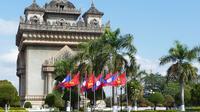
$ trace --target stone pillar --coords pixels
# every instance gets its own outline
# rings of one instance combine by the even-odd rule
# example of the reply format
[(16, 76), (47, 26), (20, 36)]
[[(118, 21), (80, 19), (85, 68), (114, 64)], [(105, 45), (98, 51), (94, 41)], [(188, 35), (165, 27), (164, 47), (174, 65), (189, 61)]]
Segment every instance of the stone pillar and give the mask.
[(19, 96), (22, 96), (22, 79), (20, 75), (19, 78)]
[(48, 73), (47, 76), (48, 74), (48, 94), (52, 92), (53, 86), (53, 84), (52, 73)]
[(21, 77), (21, 95), (24, 96), (26, 95), (26, 86), (27, 88), (26, 83), (27, 85), (26, 80), (25, 78), (26, 78), (24, 74), (22, 74)]
[(48, 93), (48, 76), (46, 72), (44, 75), (44, 95), (46, 96)]
[(44, 81), (45, 85), (44, 83), (45, 88), (44, 86), (44, 92), (45, 96), (50, 93), (52, 93), (53, 87), (53, 80), (54, 66), (52, 65), (50, 65), (46, 64), (48, 65), (43, 65), (43, 72), (45, 79)]

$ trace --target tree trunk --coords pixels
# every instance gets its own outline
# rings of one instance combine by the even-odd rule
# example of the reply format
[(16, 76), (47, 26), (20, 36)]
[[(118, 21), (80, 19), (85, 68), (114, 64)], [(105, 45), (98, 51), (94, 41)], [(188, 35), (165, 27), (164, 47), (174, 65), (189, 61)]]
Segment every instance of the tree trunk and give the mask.
[(181, 110), (181, 111), (185, 111), (185, 107), (184, 96), (184, 82), (182, 82), (184, 81), (180, 82), (180, 89), (181, 103), (181, 108), (180, 106)]
[(137, 111), (137, 100), (134, 100), (134, 111)]
[(116, 94), (117, 88), (113, 87), (113, 112), (118, 112), (117, 98), (117, 95)]
[(156, 108), (157, 104), (154, 104), (154, 110), (156, 110)]

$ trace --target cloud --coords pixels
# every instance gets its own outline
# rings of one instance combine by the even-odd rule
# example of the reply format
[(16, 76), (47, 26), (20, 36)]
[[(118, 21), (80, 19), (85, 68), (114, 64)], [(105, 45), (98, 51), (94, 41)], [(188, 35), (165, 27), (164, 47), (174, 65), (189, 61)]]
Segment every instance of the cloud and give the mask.
[(163, 74), (161, 75), (166, 75), (166, 72), (169, 66), (169, 64), (162, 66), (159, 65), (159, 60), (155, 60), (144, 58), (140, 56), (136, 55), (136, 61), (139, 65), (140, 63), (141, 69), (148, 71), (146, 72), (150, 72), (157, 73), (157, 72)]
[(18, 89), (18, 79), (16, 75), (16, 65), (17, 53), (18, 53), (17, 49), (10, 49), (12, 50), (7, 51), (9, 52), (3, 53), (2, 54), (0, 57), (0, 80), (8, 80), (12, 82), (14, 86)]
[[(155, 60), (144, 58), (140, 56), (137, 55), (136, 57), (136, 61), (139, 65), (140, 63), (141, 69), (145, 70), (149, 73), (150, 72), (157, 73), (157, 72), (163, 75), (166, 75), (166, 72), (170, 65), (171, 64), (167, 64), (163, 66), (160, 66), (159, 64), (159, 60)], [(195, 63), (191, 63), (196, 67), (197, 67), (199, 71), (198, 72), (200, 75), (200, 63), (198, 62), (193, 62)]]
[(18, 50), (16, 49), (11, 49), (10, 51), (0, 56), (0, 60), (1, 62), (10, 63), (15, 63), (17, 59)]
[(1, 19), (0, 17), (0, 35), (15, 35), (17, 31), (18, 26), (18, 22), (9, 20)]
[(198, 62), (194, 62), (194, 64), (193, 65), (198, 68), (198, 73), (200, 76), (200, 63)]

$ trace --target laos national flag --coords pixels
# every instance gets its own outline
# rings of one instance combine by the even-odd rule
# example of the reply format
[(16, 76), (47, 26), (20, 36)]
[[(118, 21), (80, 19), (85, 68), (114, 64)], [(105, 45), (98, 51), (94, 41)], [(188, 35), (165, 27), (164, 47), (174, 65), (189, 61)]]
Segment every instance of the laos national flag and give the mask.
[(70, 82), (71, 80), (71, 75), (69, 73), (63, 80), (62, 82), (57, 85), (54, 89), (57, 89), (61, 87), (64, 88), (64, 84)]
[(71, 81), (71, 75), (70, 74), (66, 76), (62, 82), (63, 83)]
[(95, 83), (92, 89), (93, 91), (97, 90), (102, 87), (102, 86), (104, 82), (104, 80), (102, 74), (100, 74), (97, 78)]
[(104, 81), (103, 87), (104, 86), (112, 86), (112, 81), (113, 83), (116, 79), (118, 75), (118, 72), (116, 72), (116, 73), (111, 75), (110, 73), (108, 74), (107, 75)]

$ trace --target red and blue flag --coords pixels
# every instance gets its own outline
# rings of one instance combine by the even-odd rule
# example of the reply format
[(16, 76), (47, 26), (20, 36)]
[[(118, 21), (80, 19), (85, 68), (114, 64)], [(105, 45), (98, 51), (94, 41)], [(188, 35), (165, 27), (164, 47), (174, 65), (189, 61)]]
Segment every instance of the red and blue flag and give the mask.
[(112, 86), (112, 82), (113, 82), (117, 79), (118, 73), (117, 71), (116, 73), (111, 75), (110, 73), (108, 74), (107, 75), (104, 81), (103, 86)]
[(102, 86), (104, 82), (104, 80), (102, 74), (100, 74), (97, 78), (95, 83), (92, 89), (94, 91), (95, 91), (102, 87)]

